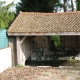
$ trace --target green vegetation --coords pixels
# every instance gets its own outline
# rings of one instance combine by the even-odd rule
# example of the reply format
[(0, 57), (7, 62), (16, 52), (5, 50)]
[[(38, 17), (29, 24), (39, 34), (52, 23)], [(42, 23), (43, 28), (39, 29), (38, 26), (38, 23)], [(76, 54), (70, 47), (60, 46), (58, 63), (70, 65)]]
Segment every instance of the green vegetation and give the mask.
[(54, 42), (54, 44), (56, 47), (60, 47), (60, 36), (54, 35), (56, 36), (51, 36), (50, 39), (51, 40), (55, 41)]
[(23, 12), (27, 11), (28, 12), (53, 12), (56, 6), (61, 6), (62, 7), (61, 3), (59, 3), (59, 0), (21, 0), (21, 2), (19, 2), (16, 6), (16, 10), (18, 14), (20, 12), (18, 11), (23, 11)]
[(0, 1), (0, 29), (7, 29), (9, 26), (9, 24), (12, 20), (13, 22), (14, 16), (15, 18), (14, 12), (11, 12), (9, 11), (11, 7), (12, 6), (15, 4), (13, 2), (7, 5), (4, 5), (7, 3), (4, 1)]
[(77, 0), (77, 11), (80, 11), (80, 0)]
[(55, 51), (56, 52), (60, 47), (60, 43), (61, 45), (60, 40), (60, 36), (56, 36), (58, 35), (54, 36), (51, 36), (50, 39), (50, 47), (51, 51)]
[(24, 66), (20, 65), (15, 66), (18, 68), (24, 68)]

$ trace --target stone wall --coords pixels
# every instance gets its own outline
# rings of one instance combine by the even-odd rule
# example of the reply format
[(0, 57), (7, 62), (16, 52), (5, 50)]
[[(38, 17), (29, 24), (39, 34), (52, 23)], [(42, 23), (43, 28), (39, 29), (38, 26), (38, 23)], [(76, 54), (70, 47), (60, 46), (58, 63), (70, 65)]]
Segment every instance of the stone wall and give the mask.
[(7, 48), (0, 49), (0, 72), (2, 72), (8, 68), (12, 67), (12, 62), (11, 51), (11, 47), (7, 47)]

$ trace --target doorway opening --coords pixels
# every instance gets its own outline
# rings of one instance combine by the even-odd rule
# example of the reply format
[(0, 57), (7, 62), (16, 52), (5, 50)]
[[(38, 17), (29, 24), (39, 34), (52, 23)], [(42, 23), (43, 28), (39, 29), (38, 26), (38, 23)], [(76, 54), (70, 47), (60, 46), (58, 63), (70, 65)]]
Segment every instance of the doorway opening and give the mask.
[(28, 60), (25, 61), (25, 65), (40, 66), (55, 66), (66, 65), (64, 66), (68, 65), (71, 66), (69, 65), (74, 65), (73, 62), (79, 62), (79, 47), (80, 49), (79, 44), (79, 42), (80, 38), (77, 36), (35, 36), (31, 39), (35, 42), (31, 45), (33, 45), (33, 51), (31, 55), (28, 59)]

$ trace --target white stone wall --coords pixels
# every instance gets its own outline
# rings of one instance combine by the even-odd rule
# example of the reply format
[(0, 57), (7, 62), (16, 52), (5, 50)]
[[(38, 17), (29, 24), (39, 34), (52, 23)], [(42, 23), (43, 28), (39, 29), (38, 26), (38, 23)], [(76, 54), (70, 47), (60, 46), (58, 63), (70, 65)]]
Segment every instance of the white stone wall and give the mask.
[(2, 72), (7, 69), (7, 68), (12, 67), (12, 63), (11, 52), (11, 48), (9, 46), (8, 48), (0, 49), (0, 72)]

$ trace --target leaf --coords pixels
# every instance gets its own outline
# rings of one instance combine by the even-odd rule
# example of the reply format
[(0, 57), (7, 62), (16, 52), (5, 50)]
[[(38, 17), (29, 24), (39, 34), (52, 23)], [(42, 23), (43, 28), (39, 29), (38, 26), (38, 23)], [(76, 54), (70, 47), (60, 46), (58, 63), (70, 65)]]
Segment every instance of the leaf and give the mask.
[(14, 13), (9, 11), (9, 10), (11, 7), (12, 5), (13, 7), (13, 2), (5, 6), (5, 3), (7, 2), (1, 1), (0, 2), (0, 29), (5, 29), (9, 27), (9, 25), (8, 25), (10, 21), (12, 21), (13, 20), (15, 16)]

